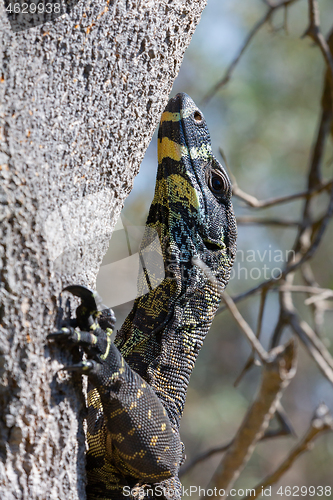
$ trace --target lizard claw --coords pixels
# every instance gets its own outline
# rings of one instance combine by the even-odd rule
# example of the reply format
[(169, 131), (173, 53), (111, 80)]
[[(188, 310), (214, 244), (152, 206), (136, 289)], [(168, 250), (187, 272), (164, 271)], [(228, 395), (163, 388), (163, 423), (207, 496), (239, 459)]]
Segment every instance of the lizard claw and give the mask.
[(78, 372), (82, 374), (86, 374), (94, 370), (96, 364), (94, 361), (90, 360), (86, 360), (76, 364), (63, 367), (62, 370)]
[(68, 292), (80, 298), (82, 303), (76, 308), (76, 315), (75, 326), (79, 326), (80, 330), (89, 330), (93, 322), (99, 323), (103, 330), (109, 329), (113, 330), (116, 320), (114, 313), (112, 310), (103, 305), (102, 300), (98, 293), (82, 285), (69, 285), (62, 290)]
[[(63, 327), (62, 329), (49, 334), (47, 337), (48, 340), (53, 340), (56, 342), (66, 344), (66, 343), (70, 346), (76, 345), (82, 347), (86, 350), (93, 349), (99, 343), (99, 338), (92, 332), (98, 333), (98, 329), (88, 332), (78, 330), (71, 327)], [(106, 333), (106, 339), (102, 338), (102, 349), (106, 349), (107, 340), (110, 334)], [(102, 334), (105, 335), (103, 331)]]
[(58, 330), (47, 335), (47, 339), (50, 340), (61, 341), (65, 341), (67, 340), (73, 335), (74, 329), (70, 327), (64, 327), (60, 330)]
[(102, 300), (98, 293), (82, 285), (69, 285), (62, 290), (67, 291), (76, 296), (81, 298), (81, 302), (90, 312), (101, 310), (106, 308), (106, 306), (102, 306)]

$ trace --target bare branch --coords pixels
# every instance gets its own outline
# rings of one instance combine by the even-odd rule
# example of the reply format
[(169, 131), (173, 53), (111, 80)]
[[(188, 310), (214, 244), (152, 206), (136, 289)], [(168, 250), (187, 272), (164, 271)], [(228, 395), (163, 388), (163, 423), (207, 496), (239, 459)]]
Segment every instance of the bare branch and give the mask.
[[(287, 470), (289, 470), (299, 456), (306, 451), (311, 450), (314, 445), (314, 440), (326, 432), (333, 430), (333, 419), (326, 405), (322, 404), (317, 408), (313, 417), (309, 428), (302, 439), (291, 451), (287, 457), (277, 469), (274, 473), (269, 476), (261, 483), (251, 489), (251, 494), (243, 498), (242, 500), (252, 500), (261, 495), (262, 490), (275, 483), (280, 479)], [(256, 491), (253, 495), (253, 489)]]
[[(328, 224), (333, 214), (333, 183), (332, 185), (329, 203), (325, 215), (321, 218), (320, 223), (315, 222), (312, 226), (316, 226), (316, 230), (314, 232), (313, 238), (310, 245), (300, 258), (293, 263), (295, 264), (288, 264), (286, 268), (282, 273), (282, 277), (284, 277), (289, 273), (293, 271), (299, 267), (312, 258), (316, 251), (319, 245), (324, 234)], [(298, 237), (298, 241), (296, 245), (295, 250), (302, 247), (301, 238), (301, 233)], [(302, 232), (304, 235), (304, 228)]]
[[(333, 384), (333, 359), (329, 352), (320, 339), (306, 322), (302, 320), (300, 320), (292, 302), (292, 297), (290, 292), (280, 292), (280, 318), (290, 326), (305, 345), (309, 353), (317, 363), (319, 367), (327, 379)], [(291, 281), (293, 275), (289, 275), (287, 280)]]
[(317, 0), (308, 0), (309, 4), (309, 26), (303, 36), (309, 36), (314, 41), (321, 51), (325, 60), (327, 66), (328, 72), (327, 76), (330, 83), (332, 100), (333, 103), (333, 58), (328, 44), (320, 30), (319, 11)]
[(195, 466), (199, 463), (200, 463), (206, 460), (212, 456), (221, 453), (225, 452), (231, 445), (233, 441), (232, 439), (231, 441), (230, 441), (224, 445), (212, 448), (202, 453), (196, 457), (190, 462), (184, 466), (181, 467), (179, 475), (179, 478), (183, 477), (186, 474)]
[[(218, 148), (220, 153), (226, 168), (227, 168), (232, 184), (233, 195), (246, 203), (249, 207), (258, 209), (270, 207), (281, 204), (292, 202), (296, 200), (304, 198), (308, 200), (314, 196), (324, 191), (329, 191), (333, 185), (333, 180), (321, 183), (318, 179), (315, 185), (317, 186), (304, 191), (284, 196), (272, 198), (267, 200), (260, 200), (239, 188), (236, 178), (230, 168), (225, 154), (222, 148)], [(322, 137), (326, 136), (328, 129), (329, 131), (330, 121), (327, 125), (327, 119), (325, 119), (325, 127), (320, 127), (313, 155), (314, 156), (313, 161), (317, 162), (321, 159), (324, 142)], [(332, 42), (333, 40), (333, 30), (332, 32)]]
[[(259, 341), (262, 326), (262, 322), (265, 304), (266, 302), (267, 293), (267, 289), (263, 288), (261, 293), (261, 297), (259, 311), (258, 316), (256, 336)], [(256, 362), (254, 355), (254, 351), (252, 349), (252, 352), (247, 361), (243, 369), (240, 374), (237, 378), (234, 383), (234, 387), (237, 387), (243, 377), (248, 371)]]
[[(305, 300), (305, 304), (310, 306), (312, 313), (315, 333), (319, 336), (324, 322), (324, 312), (328, 306), (323, 306), (323, 300), (319, 301), (321, 302), (316, 301), (311, 304), (307, 304)], [(306, 284), (310, 287), (317, 288), (321, 289), (314, 277), (310, 264), (311, 263), (305, 263), (301, 268), (302, 277)], [(313, 299), (313, 295), (309, 296), (311, 292), (309, 292), (308, 297)]]
[(289, 35), (288, 24), (288, 9), (286, 5), (284, 8), (284, 19), (283, 23), (284, 29), (286, 35)]
[(297, 227), (301, 224), (299, 221), (295, 221), (276, 218), (258, 218), (250, 216), (240, 216), (238, 217), (237, 218), (237, 223), (240, 224), (247, 224), (266, 225), (270, 225), (286, 227)]
[[(318, 228), (314, 237), (310, 245), (302, 255), (299, 251), (300, 244), (299, 241), (304, 231), (302, 230), (298, 236), (294, 248), (299, 250), (295, 253), (296, 257), (293, 264), (288, 263), (278, 279), (274, 278), (269, 279), (263, 282), (249, 290), (240, 294), (232, 299), (236, 303), (244, 299), (261, 291), (265, 287), (269, 289), (281, 281), (290, 273), (294, 271), (312, 258), (318, 247), (324, 234), (330, 219), (333, 213), (333, 183), (332, 185), (329, 203), (326, 214), (321, 219), (320, 224), (314, 223)], [(225, 310), (225, 307), (220, 307), (216, 314), (219, 314)]]
[(240, 313), (233, 300), (225, 293), (223, 293), (222, 298), (237, 323), (248, 339), (253, 349), (258, 355), (262, 362), (267, 359), (267, 353), (254, 333), (248, 324), (244, 319)]
[(237, 387), (245, 375), (254, 365), (259, 364), (258, 360), (255, 359), (254, 352), (252, 351), (248, 359), (240, 373), (234, 382), (234, 387)]
[(253, 196), (246, 193), (238, 187), (233, 180), (233, 195), (246, 202), (247, 205), (254, 208), (265, 208), (294, 201), (300, 199), (304, 198), (309, 199), (315, 195), (321, 193), (322, 191), (330, 189), (332, 186), (333, 182), (332, 180), (319, 185), (316, 188), (289, 195), (274, 198), (266, 200), (259, 200)]
[(228, 83), (231, 77), (233, 72), (250, 43), (251, 41), (263, 25), (270, 20), (272, 16), (275, 11), (281, 8), (285, 8), (299, 0), (285, 0), (280, 2), (273, 5), (269, 2), (265, 2), (268, 7), (268, 9), (265, 14), (254, 26), (248, 34), (243, 43), (237, 55), (233, 60), (227, 69), (222, 79), (216, 83), (214, 87), (209, 91), (203, 99), (202, 102), (203, 105), (207, 104), (212, 97), (224, 86)]
[[(220, 146), (219, 151), (229, 175), (232, 183), (233, 196), (237, 197), (246, 203), (249, 207), (258, 209), (271, 207), (276, 205), (288, 203), (303, 198), (309, 200), (314, 196), (324, 191), (331, 191), (333, 184), (333, 180), (325, 182), (316, 182), (316, 187), (311, 188), (310, 186), (308, 190), (284, 196), (272, 198), (267, 200), (259, 200), (255, 197), (247, 193), (240, 188), (239, 187), (235, 176), (229, 166), (227, 158), (222, 148)], [(319, 130), (319, 139), (315, 142), (318, 143), (318, 140), (321, 147), (315, 147), (314, 156), (317, 161), (322, 155), (323, 142), (322, 137), (327, 130), (327, 123), (324, 130)], [(332, 32), (332, 41), (333, 39), (333, 30)]]
[[(294, 341), (290, 341), (286, 346), (279, 346), (268, 353), (267, 360), (263, 361), (263, 368), (261, 384), (259, 391), (256, 397), (244, 419), (231, 445), (226, 452), (210, 483), (209, 488), (215, 488), (226, 491), (223, 498), (226, 498), (230, 489), (236, 480), (252, 454), (255, 446), (264, 434), (280, 400), (283, 391), (288, 385), (296, 371), (296, 351)], [(210, 498), (206, 496), (202, 498)]]
[[(266, 287), (268, 290), (272, 288), (275, 284), (278, 285), (278, 280), (272, 278), (262, 282), (256, 286), (234, 297), (232, 297), (233, 303), (237, 303), (251, 296), (251, 295), (255, 295), (259, 293), (262, 289)], [(227, 308), (224, 306), (220, 306), (216, 314), (221, 314)]]
[[(276, 290), (280, 291), (297, 292), (303, 293), (318, 294), (319, 298), (320, 297), (325, 294), (325, 298), (333, 296), (333, 290), (329, 289), (326, 289), (318, 287), (311, 286), (297, 285), (282, 285)], [(307, 299), (306, 301), (306, 305), (308, 303)]]
[(304, 321), (300, 321), (296, 314), (292, 314), (290, 320), (290, 325), (305, 345), (308, 351), (314, 359), (325, 376), (333, 385), (333, 359), (329, 352), (325, 346), (309, 325)]
[(316, 296), (309, 297), (309, 298), (304, 301), (305, 305), (315, 304), (315, 303), (320, 301), (321, 302), (325, 300), (333, 297), (333, 291), (328, 289), (326, 289), (321, 293)]
[(197, 256), (192, 258), (192, 263), (202, 270), (210, 282), (216, 286), (219, 292), (222, 299), (223, 299), (235, 320), (248, 339), (254, 351), (258, 354), (259, 358), (263, 361), (267, 360), (267, 353), (248, 324), (244, 319), (240, 313), (232, 299), (224, 292), (221, 286), (214, 275), (209, 267)]

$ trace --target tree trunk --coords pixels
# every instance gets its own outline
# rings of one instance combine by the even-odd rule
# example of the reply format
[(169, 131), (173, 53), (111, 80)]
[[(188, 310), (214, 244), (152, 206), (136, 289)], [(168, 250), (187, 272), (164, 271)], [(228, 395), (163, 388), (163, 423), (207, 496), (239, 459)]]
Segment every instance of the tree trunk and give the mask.
[(57, 370), (72, 359), (71, 354), (66, 358), (44, 340), (53, 329), (59, 291), (68, 283), (80, 283), (93, 287), (101, 260), (107, 248), (111, 232), (163, 109), (186, 48), (207, 0), (94, 0), (89, 2), (73, 2), (67, 13), (57, 19), (28, 29), (10, 24), (5, 9), (0, 5), (1, 24), (0, 121), (1, 225), (0, 268), (1, 272), (0, 413), (0, 496), (2, 500), (23, 499), (84, 499), (85, 475), (83, 418), (85, 405), (80, 378)]

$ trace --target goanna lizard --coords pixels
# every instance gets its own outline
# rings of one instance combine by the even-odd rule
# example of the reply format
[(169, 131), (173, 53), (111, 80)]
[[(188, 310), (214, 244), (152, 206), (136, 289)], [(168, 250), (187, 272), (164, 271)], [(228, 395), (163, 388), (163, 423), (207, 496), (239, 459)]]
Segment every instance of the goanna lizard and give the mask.
[(199, 351), (221, 300), (218, 288), (193, 261), (198, 257), (213, 272), (221, 290), (227, 284), (236, 250), (236, 225), (231, 200), (231, 185), (225, 170), (212, 154), (209, 132), (203, 115), (190, 97), (182, 93), (170, 100), (162, 115), (158, 135), (158, 167), (155, 192), (146, 224), (146, 232), (141, 245), (141, 254), (152, 242), (152, 233), (157, 232), (164, 263), (164, 280), (154, 289), (154, 277), (143, 267), (138, 284), (150, 284), (150, 291), (135, 300), (133, 307), (113, 343), (110, 337), (115, 320), (111, 310), (98, 311), (95, 295), (85, 287), (71, 286), (66, 289), (83, 300), (76, 312), (77, 319), (48, 337), (63, 343), (81, 346), (87, 355), (87, 360), (67, 369), (75, 369), (88, 376), (90, 387), (88, 395), (87, 440), (87, 500), (136, 498), (142, 496), (146, 498), (177, 499), (181, 498), (181, 485), (178, 478), (178, 471), (183, 458), (183, 447), (179, 434), (179, 424), (183, 412), (189, 379)]

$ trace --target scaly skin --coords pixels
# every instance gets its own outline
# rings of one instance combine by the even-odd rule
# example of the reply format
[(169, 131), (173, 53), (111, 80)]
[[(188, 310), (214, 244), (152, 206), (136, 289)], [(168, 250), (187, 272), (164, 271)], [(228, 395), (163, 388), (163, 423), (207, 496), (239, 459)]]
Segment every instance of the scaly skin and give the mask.
[[(83, 346), (89, 360), (69, 369), (76, 369), (88, 375), (91, 386), (88, 396), (87, 500), (137, 498), (135, 494), (127, 496), (122, 495), (136, 486), (149, 498), (180, 499), (181, 485), (177, 477), (183, 454), (178, 428), (184, 407), (188, 383), (197, 356), (219, 305), (220, 297), (216, 285), (210, 281), (200, 268), (194, 265), (192, 259), (198, 257), (211, 269), (222, 289), (227, 285), (236, 250), (236, 225), (231, 202), (231, 186), (224, 169), (212, 154), (209, 132), (202, 114), (187, 94), (179, 94), (170, 100), (162, 116), (158, 136), (158, 168), (155, 193), (147, 221), (146, 231), (140, 250), (142, 255), (149, 245), (161, 248), (164, 264), (164, 280), (154, 289), (156, 276), (149, 274), (149, 269), (142, 269), (139, 278), (139, 292), (148, 288), (149, 292), (138, 297), (113, 344), (109, 338), (115, 320), (109, 311), (98, 312), (87, 298), (92, 292), (81, 287), (70, 287), (69, 291), (82, 297), (82, 304), (77, 311), (77, 329), (67, 327), (49, 337), (59, 341)], [(158, 235), (159, 245), (153, 237)]]

